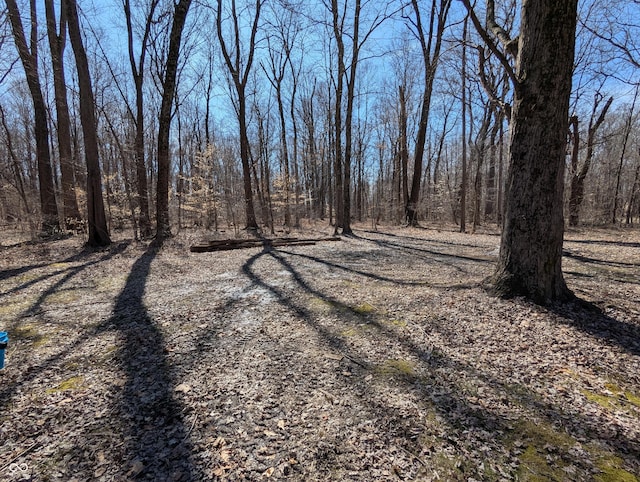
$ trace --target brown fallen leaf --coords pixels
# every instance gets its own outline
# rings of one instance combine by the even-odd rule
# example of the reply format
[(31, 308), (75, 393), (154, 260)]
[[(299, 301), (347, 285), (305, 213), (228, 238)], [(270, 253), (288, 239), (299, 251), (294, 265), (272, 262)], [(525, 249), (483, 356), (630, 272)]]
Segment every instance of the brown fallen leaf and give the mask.
[(224, 449), (220, 451), (220, 457), (225, 463), (229, 461), (231, 456), (231, 454), (230, 450), (226, 449)]
[(264, 471), (262, 475), (268, 478), (272, 476), (275, 470), (275, 468), (271, 467)]
[(188, 393), (191, 389), (191, 386), (187, 385), (189, 384), (179, 384), (175, 389), (176, 392)]

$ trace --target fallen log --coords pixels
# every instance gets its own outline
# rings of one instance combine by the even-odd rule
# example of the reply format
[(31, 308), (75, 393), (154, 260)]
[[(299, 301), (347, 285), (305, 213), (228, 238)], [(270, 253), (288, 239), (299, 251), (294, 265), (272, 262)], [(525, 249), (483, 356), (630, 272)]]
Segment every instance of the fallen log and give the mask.
[(252, 239), (235, 239), (213, 240), (204, 240), (190, 247), (190, 251), (195, 253), (210, 252), (258, 247), (268, 248), (286, 246), (303, 246), (314, 245), (318, 242), (329, 241), (338, 241), (342, 239), (338, 237), (314, 238), (293, 238), (287, 237), (285, 238), (261, 239), (250, 240)]

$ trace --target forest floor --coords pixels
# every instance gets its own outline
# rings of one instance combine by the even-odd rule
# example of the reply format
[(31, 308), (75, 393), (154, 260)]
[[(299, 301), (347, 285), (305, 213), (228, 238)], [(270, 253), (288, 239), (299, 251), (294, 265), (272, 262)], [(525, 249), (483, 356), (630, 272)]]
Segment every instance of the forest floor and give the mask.
[[(569, 287), (597, 310), (578, 303), (541, 308), (522, 299), (502, 300), (489, 297), (478, 285), (494, 268), (499, 242), (497, 233), (459, 234), (451, 227), (421, 229), (387, 228), (372, 231), (361, 225), (353, 237), (314, 245), (190, 254), (189, 247), (202, 236), (182, 233), (157, 252), (145, 244), (118, 238), (108, 250), (84, 250), (81, 238), (10, 245), (9, 233), (0, 233), (0, 329), (10, 332), (5, 369), (0, 372), (0, 479), (5, 481), (238, 480), (353, 481), (438, 480), (450, 481), (555, 480), (635, 481), (640, 479), (640, 230), (585, 230), (566, 232), (564, 268)], [(323, 237), (332, 233), (328, 227), (309, 227), (300, 237)]]

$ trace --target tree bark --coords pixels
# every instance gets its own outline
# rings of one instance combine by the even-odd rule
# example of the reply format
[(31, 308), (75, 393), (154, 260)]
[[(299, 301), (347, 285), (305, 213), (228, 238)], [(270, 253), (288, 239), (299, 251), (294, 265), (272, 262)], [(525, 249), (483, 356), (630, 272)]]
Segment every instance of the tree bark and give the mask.
[(222, 30), (222, 0), (217, 1), (217, 33), (226, 65), (233, 80), (237, 96), (237, 112), (240, 140), (240, 155), (242, 164), (245, 205), (245, 216), (246, 230), (257, 230), (258, 226), (254, 209), (251, 176), (251, 155), (247, 129), (247, 113), (246, 88), (255, 53), (256, 38), (261, 9), (266, 0), (255, 0), (255, 15), (253, 20), (248, 49), (246, 63), (242, 66), (243, 56), (240, 51), (241, 35), (235, 1), (232, 0), (232, 16), (234, 31), (235, 56), (233, 60), (225, 42)]
[(60, 9), (59, 35), (57, 29), (53, 0), (45, 0), (45, 8), (48, 38), (50, 47), (53, 72), (55, 102), (57, 117), (57, 129), (58, 147), (60, 159), (61, 183), (63, 196), (64, 222), (67, 229), (80, 220), (80, 214), (78, 206), (75, 188), (72, 153), (70, 120), (66, 89), (66, 83), (64, 69), (64, 51), (66, 40), (66, 13), (64, 8)]
[(157, 195), (157, 222), (156, 239), (160, 244), (165, 239), (171, 237), (169, 210), (170, 147), (169, 140), (172, 115), (172, 110), (177, 81), (179, 54), (182, 35), (191, 0), (180, 0), (175, 6), (173, 20), (170, 34), (165, 73), (162, 85), (162, 97), (159, 121), (157, 156), (158, 162)]
[(111, 242), (108, 231), (104, 206), (101, 175), (99, 162), (97, 129), (94, 98), (87, 57), (82, 41), (77, 9), (76, 0), (65, 0), (67, 12), (69, 35), (75, 57), (80, 95), (80, 113), (85, 149), (85, 156), (87, 171), (87, 221), (89, 230), (88, 245), (93, 246), (108, 246)]
[(123, 5), (127, 27), (129, 60), (135, 87), (136, 97), (135, 127), (136, 131), (134, 143), (137, 185), (137, 198), (140, 211), (139, 217), (140, 235), (143, 239), (152, 235), (149, 208), (148, 183), (145, 156), (144, 133), (144, 94), (143, 89), (146, 52), (155, 10), (160, 0), (152, 0), (146, 17), (144, 34), (141, 40), (139, 56), (136, 63), (134, 51), (133, 26), (132, 27), (130, 0), (124, 0)]
[(420, 199), (421, 183), (424, 159), (424, 153), (434, 80), (438, 65), (443, 36), (451, 0), (440, 0), (438, 9), (436, 0), (432, 0), (429, 22), (429, 30), (426, 37), (423, 27), (417, 0), (411, 1), (415, 15), (414, 23), (421, 46), (424, 66), (424, 79), (423, 94), (414, 159), (413, 175), (410, 194), (408, 199), (405, 203), (405, 215), (408, 225), (418, 226), (418, 204)]
[(580, 208), (584, 197), (584, 183), (592, 162), (596, 131), (604, 121), (614, 97), (610, 97), (601, 111), (597, 119), (595, 117), (600, 97), (597, 95), (594, 105), (593, 110), (589, 124), (587, 136), (587, 151), (582, 165), (578, 170), (578, 163), (579, 143), (578, 118), (572, 115), (571, 121), (573, 141), (573, 148), (571, 162), (571, 177), (569, 207), (569, 226), (577, 226), (579, 223)]
[(577, 8), (577, 0), (523, 0), (521, 12), (521, 30), (515, 75), (517, 79), (512, 114), (505, 214), (498, 264), (494, 275), (486, 281), (486, 285), (493, 294), (506, 297), (522, 295), (540, 303), (566, 300), (574, 296), (566, 285), (562, 274), (564, 165), (569, 116), (568, 112), (574, 54)]
[(49, 131), (47, 121), (47, 109), (43, 96), (38, 73), (37, 42), (37, 17), (35, 0), (30, 0), (31, 20), (30, 48), (27, 44), (19, 11), (16, 0), (6, 0), (8, 15), (15, 43), (24, 69), (29, 90), (31, 95), (34, 111), (36, 150), (40, 196), (40, 201), (42, 220), (42, 232), (48, 236), (59, 229), (59, 220), (52, 171), (49, 143)]
[(466, 60), (468, 16), (464, 19), (463, 30), (462, 60), (461, 81), (461, 89), (462, 97), (461, 101), (462, 107), (462, 129), (461, 133), (462, 139), (462, 164), (461, 181), (459, 193), (460, 219), (459, 231), (463, 233), (466, 232), (466, 208), (467, 178), (467, 135), (466, 131), (467, 121), (467, 106), (466, 67)]

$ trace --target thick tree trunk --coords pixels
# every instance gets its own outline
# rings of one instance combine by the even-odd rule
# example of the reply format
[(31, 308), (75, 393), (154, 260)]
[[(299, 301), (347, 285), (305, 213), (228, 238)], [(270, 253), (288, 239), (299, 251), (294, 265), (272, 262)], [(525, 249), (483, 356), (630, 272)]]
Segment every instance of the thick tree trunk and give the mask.
[(42, 223), (42, 232), (47, 235), (51, 234), (59, 229), (59, 222), (52, 171), (49, 144), (49, 131), (47, 121), (47, 109), (43, 96), (38, 73), (37, 44), (37, 17), (35, 0), (30, 0), (31, 18), (31, 51), (27, 45), (19, 10), (15, 0), (6, 0), (7, 9), (13, 35), (25, 73), (34, 108), (35, 134)]
[(521, 15), (521, 29), (516, 70), (517, 84), (515, 90), (510, 137), (510, 162), (508, 171), (505, 216), (498, 263), (496, 271), (487, 284), (491, 291), (502, 296), (525, 296), (539, 303), (546, 303), (557, 300), (566, 300), (572, 296), (564, 281), (561, 267), (564, 228), (563, 209), (564, 165), (568, 127), (568, 110), (574, 54), (577, 0), (523, 0)]
[(157, 196), (157, 223), (156, 240), (161, 243), (165, 238), (171, 237), (169, 210), (170, 147), (169, 140), (173, 104), (176, 87), (180, 45), (183, 31), (191, 0), (181, 0), (176, 3), (170, 35), (165, 74), (159, 120), (158, 145), (157, 157), (158, 161)]
[(85, 149), (85, 155), (87, 171), (87, 219), (89, 231), (88, 244), (92, 246), (108, 246), (111, 242), (108, 231), (103, 199), (101, 175), (99, 161), (97, 132), (95, 114), (95, 107), (87, 57), (82, 41), (77, 9), (76, 0), (66, 0), (69, 34), (76, 62), (80, 95), (80, 113)]

